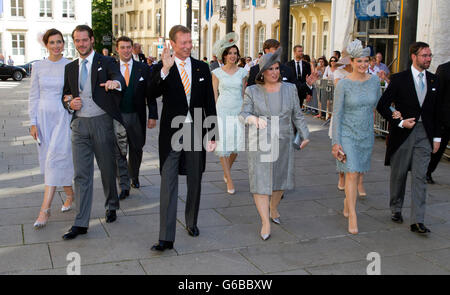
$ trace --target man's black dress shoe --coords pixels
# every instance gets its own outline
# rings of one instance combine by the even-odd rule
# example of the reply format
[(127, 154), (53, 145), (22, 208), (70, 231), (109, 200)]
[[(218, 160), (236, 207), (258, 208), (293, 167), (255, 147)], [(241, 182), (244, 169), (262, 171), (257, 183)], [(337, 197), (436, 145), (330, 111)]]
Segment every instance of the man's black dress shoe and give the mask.
[(426, 180), (428, 184), (435, 184), (434, 180), (432, 178), (431, 174), (428, 174), (427, 172), (426, 176)]
[(422, 223), (411, 224), (411, 231), (414, 232), (421, 234), (424, 234), (432, 232), (427, 228), (425, 227), (426, 226)]
[(189, 235), (194, 237), (199, 236), (199, 230), (197, 226), (195, 225), (192, 227), (186, 227), (187, 230)]
[(79, 235), (82, 234), (86, 234), (87, 232), (87, 228), (83, 227), (72, 226), (70, 230), (63, 235), (63, 240), (70, 240), (75, 238)]
[(129, 195), (129, 190), (122, 190), (119, 196), (119, 200), (122, 200), (128, 197)]
[(392, 215), (391, 220), (394, 222), (399, 223), (403, 223), (403, 219), (401, 213), (402, 212), (397, 212), (393, 214)]
[(107, 223), (111, 223), (115, 221), (117, 219), (116, 210), (106, 210), (105, 217)]
[(140, 185), (139, 180), (132, 180), (131, 182), (131, 186), (134, 188), (139, 189), (140, 187)]
[(163, 251), (167, 249), (173, 249), (173, 242), (168, 241), (158, 240), (160, 241), (156, 244), (152, 246), (151, 250), (154, 251)]

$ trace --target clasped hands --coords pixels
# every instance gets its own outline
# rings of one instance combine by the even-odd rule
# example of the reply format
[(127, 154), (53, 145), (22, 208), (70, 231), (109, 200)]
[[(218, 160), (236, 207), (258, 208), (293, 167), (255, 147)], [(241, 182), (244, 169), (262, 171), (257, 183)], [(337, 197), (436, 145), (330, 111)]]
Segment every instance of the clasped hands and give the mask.
[[(259, 117), (253, 116), (249, 116), (247, 120), (248, 124), (254, 125), (259, 129), (265, 129), (267, 126), (267, 121), (264, 119)], [(301, 143), (300, 145), (300, 149), (303, 149), (310, 141), (309, 139), (304, 139)]]

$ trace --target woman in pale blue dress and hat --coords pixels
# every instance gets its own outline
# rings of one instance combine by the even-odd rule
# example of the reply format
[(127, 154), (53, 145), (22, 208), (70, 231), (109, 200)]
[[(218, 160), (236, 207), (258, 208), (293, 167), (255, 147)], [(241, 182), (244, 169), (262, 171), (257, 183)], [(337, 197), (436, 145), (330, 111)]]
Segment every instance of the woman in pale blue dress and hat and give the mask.
[(343, 215), (348, 218), (348, 231), (352, 234), (357, 234), (358, 232), (356, 209), (356, 205), (358, 181), (362, 174), (368, 172), (370, 168), (372, 151), (374, 142), (374, 119), (373, 112), (381, 96), (381, 90), (379, 78), (375, 75), (371, 75), (367, 73), (369, 64), (370, 48), (363, 48), (361, 41), (356, 40), (348, 45), (347, 50), (351, 60), (352, 72), (342, 79), (338, 81), (335, 91), (334, 109), (332, 135), (332, 154), (337, 160), (337, 171), (345, 173), (345, 195)]
[(300, 107), (297, 89), (294, 84), (282, 82), (280, 72), (280, 61), (281, 47), (276, 52), (263, 55), (259, 61), (260, 71), (256, 77), (256, 84), (246, 88), (240, 119), (249, 126), (249, 130), (247, 150), (249, 173), (250, 190), (253, 195), (256, 206), (262, 222), (262, 226), (260, 234), (263, 240), (267, 240), (270, 236), (270, 221), (280, 225), (280, 215), (278, 211), (278, 205), (285, 190), (294, 190), (294, 149), (293, 142), (295, 135), (295, 128), (300, 134), (303, 139), (299, 145), (302, 150), (309, 142), (309, 131)]
[(219, 136), (215, 153), (220, 157), (220, 161), (224, 172), (224, 180), (227, 185), (227, 193), (234, 194), (235, 190), (231, 175), (231, 168), (238, 154), (243, 148), (243, 125), (238, 118), (243, 102), (243, 94), (247, 79), (248, 73), (245, 69), (238, 66), (240, 55), (238, 47), (235, 45), (239, 39), (235, 32), (230, 32), (222, 40), (218, 40), (214, 45), (213, 50), (215, 55), (223, 61), (224, 65), (212, 71), (212, 79), (217, 111)]

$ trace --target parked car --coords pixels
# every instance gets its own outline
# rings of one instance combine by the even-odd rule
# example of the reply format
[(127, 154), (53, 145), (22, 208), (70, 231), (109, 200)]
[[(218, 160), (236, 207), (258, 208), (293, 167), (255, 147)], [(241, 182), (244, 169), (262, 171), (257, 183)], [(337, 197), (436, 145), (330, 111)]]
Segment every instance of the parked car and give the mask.
[(21, 81), (23, 78), (28, 76), (26, 71), (23, 68), (15, 66), (10, 66), (3, 63), (1, 63), (0, 66), (0, 79), (4, 81), (5, 81), (10, 78), (11, 78), (16, 81)]
[(35, 62), (40, 61), (38, 60), (34, 60), (32, 61), (27, 63), (27, 64), (17, 66), (23, 68), (27, 73), (28, 76), (31, 76), (32, 68)]

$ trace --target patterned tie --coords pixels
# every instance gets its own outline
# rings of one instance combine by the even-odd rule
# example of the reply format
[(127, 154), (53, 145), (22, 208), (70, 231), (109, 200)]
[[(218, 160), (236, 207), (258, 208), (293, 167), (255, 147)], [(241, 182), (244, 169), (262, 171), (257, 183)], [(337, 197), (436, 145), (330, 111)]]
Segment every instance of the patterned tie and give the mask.
[(419, 85), (422, 92), (424, 91), (425, 87), (425, 85), (423, 81), (424, 74), (422, 71), (421, 74), (420, 72), (418, 76), (419, 78)]
[(129, 69), (129, 65), (130, 64), (126, 63), (124, 64), (126, 68), (125, 70), (124, 77), (126, 84), (127, 87), (129, 84), (130, 76)]
[(82, 62), (82, 66), (80, 78), (80, 90), (83, 91), (87, 78), (88, 74), (87, 66), (86, 65), (88, 61), (89, 60), (85, 59)]
[(300, 66), (300, 62), (297, 62), (297, 72), (298, 80), (301, 80), (302, 74)]
[(184, 66), (186, 65), (186, 62), (180, 62), (180, 65), (182, 69), (181, 72), (181, 78), (184, 88), (184, 89), (186, 96), (189, 94), (190, 90), (190, 83), (188, 75)]

